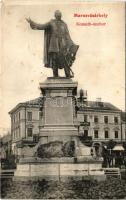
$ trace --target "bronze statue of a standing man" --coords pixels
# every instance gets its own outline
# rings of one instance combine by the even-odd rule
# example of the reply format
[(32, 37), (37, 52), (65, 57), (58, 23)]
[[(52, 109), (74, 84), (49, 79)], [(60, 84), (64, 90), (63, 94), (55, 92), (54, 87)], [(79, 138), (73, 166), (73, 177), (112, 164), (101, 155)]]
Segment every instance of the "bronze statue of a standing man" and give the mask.
[(44, 61), (45, 67), (52, 68), (53, 70), (53, 75), (54, 77), (58, 77), (58, 69), (60, 69), (64, 68), (65, 73), (66, 77), (70, 78), (73, 77), (73, 73), (70, 67), (71, 67), (73, 62), (74, 62), (76, 54), (77, 51), (79, 46), (73, 43), (69, 34), (69, 32), (66, 23), (62, 20), (61, 19), (62, 15), (60, 11), (59, 10), (55, 11), (55, 19), (50, 20), (48, 23), (44, 24), (38, 24), (32, 21), (30, 18), (26, 20), (29, 22), (32, 29), (43, 30), (44, 30)]

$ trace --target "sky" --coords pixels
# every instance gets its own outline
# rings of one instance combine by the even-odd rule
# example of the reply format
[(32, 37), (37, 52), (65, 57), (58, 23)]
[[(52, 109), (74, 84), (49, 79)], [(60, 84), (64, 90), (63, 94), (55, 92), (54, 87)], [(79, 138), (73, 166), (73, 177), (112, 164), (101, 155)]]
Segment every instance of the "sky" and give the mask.
[[(101, 97), (103, 101), (109, 102), (123, 110), (125, 109), (125, 29), (124, 2), (103, 2), (94, 2), (70, 1), (63, 1), (61, 4), (60, 1), (38, 1), (5, 0), (1, 7), (1, 57), (0, 80), (0, 135), (10, 128), (10, 118), (8, 112), (20, 102), (23, 102), (40, 96), (39, 83), (44, 81), (48, 76), (52, 76), (52, 70), (44, 67), (43, 60), (44, 31), (36, 30), (32, 30), (26, 20), (29, 16), (35, 22), (43, 24), (54, 18), (54, 11), (59, 9), (62, 13), (62, 19), (67, 23), (71, 37), (75, 44), (79, 44), (79, 49), (77, 53), (76, 59), (72, 67), (75, 75), (73, 81), (78, 81), (78, 90), (81, 88), (88, 91), (88, 100), (96, 100), (96, 98)], [(108, 17), (74, 17), (74, 13), (81, 14), (106, 14)], [(107, 23), (103, 26), (77, 26), (77, 22), (79, 23)], [(64, 75), (63, 70), (60, 70), (60, 76)]]

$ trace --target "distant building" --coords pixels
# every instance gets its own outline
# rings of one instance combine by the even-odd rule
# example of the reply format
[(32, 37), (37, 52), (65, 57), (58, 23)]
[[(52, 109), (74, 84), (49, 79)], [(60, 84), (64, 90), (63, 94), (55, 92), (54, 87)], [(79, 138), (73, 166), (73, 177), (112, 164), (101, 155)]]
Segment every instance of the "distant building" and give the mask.
[[(78, 132), (79, 136), (86, 138), (90, 138), (94, 143), (106, 142), (112, 139), (118, 142), (126, 141), (125, 125), (124, 127), (125, 122), (121, 120), (122, 115), (122, 111), (113, 105), (109, 103), (100, 101), (102, 99), (98, 99), (95, 101), (87, 101), (87, 93), (81, 91), (80, 97), (76, 99), (75, 105), (76, 109), (76, 115), (78, 123)], [(36, 144), (39, 138), (40, 128), (43, 124), (43, 97), (40, 97), (33, 100), (27, 101), (23, 103), (19, 103), (16, 107), (12, 109), (9, 113), (11, 117), (11, 123), (12, 145), (12, 149), (14, 153), (18, 155), (22, 153), (19, 151), (21, 147), (27, 145), (32, 146)]]
[(8, 158), (11, 154), (11, 149), (12, 141), (11, 134), (9, 133), (0, 138), (0, 150), (1, 148), (0, 153), (0, 158), (3, 159), (8, 159)]

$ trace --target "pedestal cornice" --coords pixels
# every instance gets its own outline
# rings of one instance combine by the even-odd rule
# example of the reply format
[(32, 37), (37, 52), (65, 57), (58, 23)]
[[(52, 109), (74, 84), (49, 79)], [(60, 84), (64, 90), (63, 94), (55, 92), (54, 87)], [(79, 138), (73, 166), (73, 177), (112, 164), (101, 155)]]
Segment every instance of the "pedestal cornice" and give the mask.
[(60, 89), (69, 88), (73, 89), (71, 88), (75, 88), (77, 89), (78, 82), (77, 84), (77, 82), (73, 82), (73, 80), (69, 78), (59, 77), (61, 78), (57, 77), (59, 78), (49, 77), (48, 77), (45, 82), (39, 84), (41, 89), (47, 89), (51, 88), (56, 89), (62, 88)]

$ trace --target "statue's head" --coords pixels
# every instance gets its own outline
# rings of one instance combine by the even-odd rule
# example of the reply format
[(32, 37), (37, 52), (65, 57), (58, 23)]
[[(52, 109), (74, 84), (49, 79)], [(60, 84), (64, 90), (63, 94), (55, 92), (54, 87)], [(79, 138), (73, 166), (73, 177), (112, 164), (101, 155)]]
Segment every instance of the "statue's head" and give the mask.
[(61, 19), (62, 15), (62, 13), (58, 10), (56, 10), (54, 16), (55, 14), (55, 18), (59, 20)]

